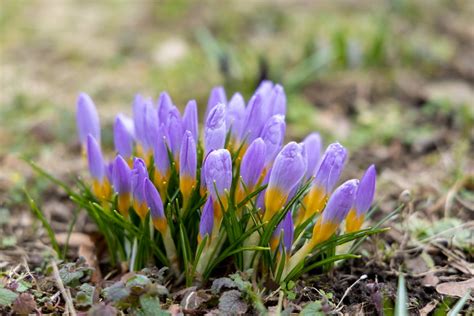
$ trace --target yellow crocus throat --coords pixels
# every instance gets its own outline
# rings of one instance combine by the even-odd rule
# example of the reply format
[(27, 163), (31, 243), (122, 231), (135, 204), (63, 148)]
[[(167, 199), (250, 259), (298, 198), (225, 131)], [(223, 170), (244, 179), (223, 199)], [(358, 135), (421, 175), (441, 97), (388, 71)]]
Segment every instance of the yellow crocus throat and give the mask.
[(266, 190), (265, 196), (265, 213), (262, 221), (269, 221), (278, 211), (282, 209), (286, 202), (289, 195), (285, 193), (280, 189), (276, 187), (271, 187)]
[(167, 226), (167, 222), (165, 218), (161, 218), (160, 217), (156, 218), (153, 218), (152, 221), (155, 228), (157, 230), (161, 233), (163, 234), (166, 232)]
[(359, 216), (358, 216), (356, 211), (355, 209), (351, 209), (346, 218), (346, 232), (349, 233), (357, 231), (359, 231), (364, 221), (365, 216), (363, 214)]
[(118, 208), (119, 212), (121, 213), (123, 217), (128, 218), (129, 208), (131, 204), (131, 198), (130, 193), (125, 193), (127, 194), (119, 194), (118, 197), (118, 202), (117, 200)]
[(328, 199), (328, 196), (322, 188), (318, 186), (314, 186), (307, 195), (303, 198), (302, 205), (298, 214), (296, 221), (296, 225), (300, 225), (306, 221), (317, 213), (320, 213), (323, 209)]
[(166, 197), (166, 194), (168, 186), (168, 181), (170, 176), (170, 172), (168, 170), (164, 175), (159, 172), (155, 167), (154, 174), (154, 183), (157, 187), (161, 197)]
[(152, 151), (150, 150), (145, 151), (141, 145), (139, 144), (137, 144), (136, 147), (137, 156), (139, 157), (143, 157), (143, 158), (145, 162), (146, 166), (149, 166), (150, 160), (151, 162)]
[(103, 201), (109, 199), (112, 191), (110, 183), (107, 178), (104, 177), (103, 181), (101, 182), (95, 179), (93, 180), (92, 185), (92, 191), (96, 197)]
[(279, 244), (280, 240), (281, 239), (274, 237), (272, 237), (270, 240), (270, 247), (273, 253), (277, 248)]
[(139, 216), (142, 221), (144, 220), (148, 212), (148, 207), (145, 202), (141, 202), (134, 200), (133, 202), (133, 206), (135, 211)]
[(190, 197), (196, 185), (196, 179), (187, 175), (183, 174), (185, 175), (180, 175), (180, 189), (182, 194), (185, 201)]
[(325, 241), (331, 237), (336, 231), (338, 226), (339, 226), (338, 223), (330, 222), (332, 221), (327, 221), (323, 222), (321, 218), (321, 216), (316, 223), (313, 229), (313, 235), (310, 241), (310, 243), (313, 247), (320, 243)]

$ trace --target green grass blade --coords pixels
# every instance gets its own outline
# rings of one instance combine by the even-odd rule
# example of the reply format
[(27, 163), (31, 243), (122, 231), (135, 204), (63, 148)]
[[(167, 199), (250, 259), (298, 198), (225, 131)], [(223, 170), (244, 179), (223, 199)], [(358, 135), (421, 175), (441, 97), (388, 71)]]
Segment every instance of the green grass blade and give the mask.
[(406, 286), (406, 282), (404, 277), (401, 273), (399, 276), (398, 282), (397, 295), (395, 305), (395, 311), (394, 316), (407, 316), (409, 315), (408, 310), (408, 303), (407, 305), (408, 299)]
[(473, 289), (469, 289), (463, 297), (457, 301), (457, 302), (447, 315), (448, 316), (454, 316), (459, 315), (462, 309), (470, 297), (472, 290)]
[(59, 246), (56, 239), (55, 234), (52, 228), (42, 212), (38, 207), (34, 201), (25, 189), (24, 192), (28, 200), (31, 209), (35, 216), (39, 219), (46, 230), (52, 246), (59, 258), (62, 258), (62, 254)]

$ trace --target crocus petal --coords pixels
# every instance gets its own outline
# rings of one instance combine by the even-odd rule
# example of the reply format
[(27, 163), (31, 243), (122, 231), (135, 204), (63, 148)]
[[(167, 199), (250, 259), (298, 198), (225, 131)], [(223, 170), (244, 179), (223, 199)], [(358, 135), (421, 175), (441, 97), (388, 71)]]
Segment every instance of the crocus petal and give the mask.
[(369, 209), (371, 205), (374, 198), (375, 193), (376, 177), (376, 170), (374, 165), (371, 165), (367, 170), (364, 175), (360, 181), (357, 192), (354, 205), (358, 216), (364, 215)]
[(134, 161), (133, 168), (131, 174), (131, 185), (132, 191), (134, 198), (140, 203), (145, 201), (143, 189), (144, 178), (148, 178), (148, 174), (144, 160), (140, 158), (135, 158)]
[(286, 99), (286, 95), (283, 88), (280, 84), (277, 84), (273, 87), (272, 92), (270, 97), (271, 113), (274, 115), (278, 114), (283, 116), (286, 115), (286, 105), (287, 101)]
[(114, 124), (114, 143), (116, 152), (128, 159), (132, 155), (133, 151), (133, 135), (131, 131), (133, 127), (133, 122), (128, 118), (121, 114), (116, 116)]
[(232, 163), (230, 154), (228, 150), (224, 149), (220, 149), (210, 152), (205, 161), (204, 169), (206, 185), (212, 196), (214, 201), (222, 200), (226, 200), (226, 192), (230, 191), (232, 180)]
[(206, 155), (213, 150), (224, 148), (226, 136), (225, 113), (226, 112), (224, 103), (220, 103), (213, 108), (210, 112), (206, 122), (204, 134), (205, 142), (205, 151)]
[(149, 150), (151, 150), (154, 142), (158, 135), (158, 130), (159, 126), (158, 117), (156, 110), (153, 105), (151, 98), (149, 98), (144, 101), (145, 106), (144, 109), (144, 123), (145, 141), (144, 145), (145, 153)]
[(264, 220), (270, 220), (285, 204), (289, 195), (293, 189), (299, 182), (302, 178), (306, 170), (306, 159), (304, 156), (304, 147), (294, 142), (291, 142), (283, 147), (282, 151), (276, 157), (270, 177), (269, 182), (265, 196), (265, 213)]
[(181, 116), (178, 109), (174, 105), (170, 110), (168, 114), (167, 125), (167, 130), (169, 137), (169, 141), (170, 149), (176, 159), (178, 158), (182, 140), (183, 134), (183, 125), (182, 121)]
[(275, 250), (279, 243), (281, 234), (283, 234), (283, 247), (285, 247), (285, 250), (288, 255), (290, 255), (294, 237), (294, 227), (291, 212), (287, 212), (285, 218), (279, 223), (277, 227), (273, 233), (271, 240), (271, 245), (273, 250)]
[(167, 92), (162, 92), (159, 97), (158, 101), (157, 102), (158, 106), (157, 109), (159, 121), (159, 124), (164, 124), (166, 125), (168, 117), (169, 112), (173, 106), (173, 102), (172, 102), (171, 98)]
[(308, 179), (314, 176), (320, 160), (321, 151), (322, 143), (320, 135), (317, 133), (311, 133), (302, 141), (305, 145), (307, 156), (307, 170), (305, 178)]
[(161, 125), (158, 131), (158, 136), (155, 140), (153, 144), (153, 153), (155, 166), (158, 171), (163, 175), (167, 174), (169, 170), (170, 164), (168, 153), (168, 149), (167, 145), (168, 139), (168, 135), (167, 130), (164, 124)]
[(199, 241), (202, 241), (206, 235), (210, 237), (211, 235), (212, 237), (212, 233), (214, 222), (214, 215), (213, 204), (214, 204), (211, 198), (209, 197), (203, 207), (199, 227), (199, 233), (198, 237)]
[(226, 93), (223, 87), (221, 86), (215, 86), (211, 91), (208, 101), (205, 117), (207, 119), (211, 111), (218, 103), (227, 104), (227, 100)]
[(236, 141), (240, 141), (240, 136), (242, 132), (243, 121), (245, 114), (245, 101), (240, 93), (235, 93), (231, 99), (228, 104), (226, 116), (226, 125), (228, 130), (231, 130), (231, 135)]
[(102, 182), (105, 175), (105, 165), (100, 147), (98, 143), (94, 137), (90, 133), (87, 137), (87, 154), (89, 169), (91, 175), (96, 181)]
[(187, 104), (184, 111), (183, 116), (183, 129), (185, 130), (189, 130), (192, 134), (195, 141), (199, 140), (198, 139), (198, 121), (197, 104), (195, 100), (190, 100)]
[(240, 175), (244, 184), (248, 190), (253, 190), (259, 179), (261, 177), (264, 166), (266, 153), (266, 147), (265, 143), (261, 138), (257, 138), (251, 143), (243, 157), (240, 169)]
[(284, 138), (286, 130), (286, 126), (284, 116), (280, 115), (274, 115), (267, 121), (261, 133), (261, 137), (264, 141), (266, 145), (267, 150), (266, 155), (265, 165), (267, 166), (271, 164), (280, 150), (283, 143)]
[(131, 193), (131, 171), (126, 161), (119, 155), (117, 155), (113, 163), (112, 182), (116, 193), (121, 194)]
[(266, 121), (267, 114), (263, 102), (262, 96), (259, 94), (255, 94), (250, 100), (246, 108), (246, 110), (241, 137), (242, 140), (245, 140), (246, 143), (251, 143), (255, 139), (260, 136), (261, 131)]
[(145, 199), (147, 204), (150, 209), (150, 212), (153, 219), (161, 218), (165, 217), (163, 205), (162, 200), (160, 196), (158, 191), (152, 182), (147, 178), (145, 178), (144, 181), (144, 191)]
[(142, 96), (138, 94), (137, 94), (134, 99), (133, 104), (133, 122), (135, 134), (136, 141), (143, 145), (146, 142), (145, 137), (145, 104)]
[(76, 111), (77, 127), (80, 143), (85, 146), (87, 142), (88, 134), (92, 135), (96, 141), (100, 143), (100, 123), (98, 114), (95, 106), (92, 100), (88, 95), (84, 93), (80, 93), (77, 100), (77, 109)]

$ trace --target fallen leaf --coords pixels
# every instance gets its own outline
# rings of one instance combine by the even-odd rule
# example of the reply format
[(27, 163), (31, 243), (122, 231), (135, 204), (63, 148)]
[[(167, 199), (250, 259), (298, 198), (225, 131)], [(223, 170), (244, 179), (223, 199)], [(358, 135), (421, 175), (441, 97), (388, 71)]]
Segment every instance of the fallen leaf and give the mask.
[(437, 300), (433, 300), (427, 304), (421, 309), (419, 311), (420, 316), (426, 316), (432, 311), (435, 309), (438, 303), (438, 301)]
[(17, 297), (12, 306), (13, 311), (18, 314), (23, 315), (32, 314), (37, 307), (33, 296), (31, 294), (27, 293), (22, 293)]
[(451, 296), (462, 297), (465, 295), (467, 291), (474, 288), (474, 278), (465, 281), (459, 282), (450, 282), (442, 283), (436, 286), (436, 289), (439, 294)]
[(246, 303), (242, 301), (241, 294), (238, 290), (231, 290), (223, 293), (219, 300), (218, 306), (221, 313), (226, 314), (230, 314), (234, 315), (239, 314), (243, 314), (247, 311), (248, 307)]

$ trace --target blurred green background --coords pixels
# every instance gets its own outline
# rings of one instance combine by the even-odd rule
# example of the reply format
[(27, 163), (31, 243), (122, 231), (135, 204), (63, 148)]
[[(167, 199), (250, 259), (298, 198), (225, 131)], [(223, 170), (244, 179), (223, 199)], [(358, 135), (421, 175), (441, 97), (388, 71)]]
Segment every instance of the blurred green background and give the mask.
[(358, 172), (372, 162), (393, 171), (386, 176), (401, 188), (412, 185), (405, 178), (416, 170), (443, 171), (438, 180), (446, 184), (471, 168), (474, 109), (474, 65), (473, 61), (474, 31), (473, 25), (474, 1), (393, 0), (389, 1), (253, 1), (128, 1), (6, 0), (0, 2), (0, 152), (2, 193), (20, 182), (27, 171), (18, 159), (19, 155), (35, 158), (47, 168), (60, 173), (81, 169), (75, 131), (75, 103), (78, 92), (83, 91), (91, 95), (100, 111), (106, 148), (112, 149), (111, 123), (116, 112), (131, 113), (131, 102), (136, 92), (155, 97), (165, 89), (181, 109), (188, 99), (196, 99), (201, 109), (205, 107), (209, 91), (214, 85), (223, 84), (229, 95), (240, 90), (248, 98), (260, 80), (266, 78), (283, 84), (288, 97), (288, 139), (300, 139), (313, 130), (320, 131), (327, 141), (338, 140), (353, 151), (354, 170)]

